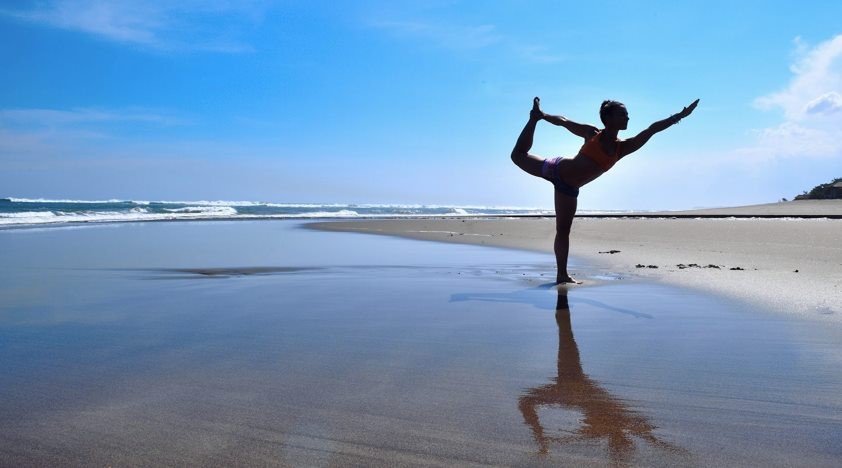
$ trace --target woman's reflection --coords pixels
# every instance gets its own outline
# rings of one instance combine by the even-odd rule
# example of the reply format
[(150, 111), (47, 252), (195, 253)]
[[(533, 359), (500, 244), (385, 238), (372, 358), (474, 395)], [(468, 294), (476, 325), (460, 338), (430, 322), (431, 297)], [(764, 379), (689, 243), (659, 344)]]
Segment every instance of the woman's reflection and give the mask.
[[(634, 450), (633, 435), (662, 448), (674, 450), (672, 446), (659, 440), (652, 432), (654, 428), (643, 416), (635, 413), (584, 373), (577, 345), (574, 339), (566, 290), (560, 287), (555, 316), (558, 327), (559, 339), (557, 362), (557, 375), (550, 384), (530, 389), (519, 399), (519, 408), (527, 425), (531, 428), (541, 453), (547, 453), (551, 442), (568, 442), (578, 440), (599, 440), (606, 439), (611, 458), (620, 461), (626, 459)], [(538, 408), (547, 406), (557, 406), (580, 411), (583, 415), (580, 428), (567, 437), (551, 437), (547, 435), (538, 415)]]

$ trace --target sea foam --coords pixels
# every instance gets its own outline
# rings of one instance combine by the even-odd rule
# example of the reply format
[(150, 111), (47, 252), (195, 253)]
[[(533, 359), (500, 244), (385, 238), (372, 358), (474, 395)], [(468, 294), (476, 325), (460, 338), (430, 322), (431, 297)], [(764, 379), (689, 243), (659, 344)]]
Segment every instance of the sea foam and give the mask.
[(0, 226), (30, 226), (78, 223), (107, 223), (167, 220), (240, 219), (377, 218), (399, 218), (475, 216), (544, 215), (552, 215), (554, 211), (540, 208), (407, 204), (286, 203), (255, 201), (196, 200), (188, 201), (123, 200), (119, 199), (91, 200), (8, 197), (0, 199)]

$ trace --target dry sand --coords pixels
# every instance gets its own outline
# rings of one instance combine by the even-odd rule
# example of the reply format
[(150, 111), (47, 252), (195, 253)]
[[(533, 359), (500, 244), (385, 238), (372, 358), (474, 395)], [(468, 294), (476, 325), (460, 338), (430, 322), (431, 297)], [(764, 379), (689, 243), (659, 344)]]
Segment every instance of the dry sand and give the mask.
[(729, 216), (778, 217), (782, 216), (801, 217), (821, 217), (838, 218), (842, 217), (842, 201), (838, 200), (799, 200), (801, 201), (784, 202), (743, 206), (719, 208), (712, 208), (683, 211), (657, 212), (650, 214), (658, 214), (668, 216), (682, 216), (686, 215), (697, 216)]
[[(575, 218), (571, 235), (571, 255), (585, 263), (587, 271), (572, 271), (572, 275), (586, 276), (606, 272), (628, 277), (640, 276), (751, 301), (779, 312), (823, 320), (842, 321), (842, 219), (764, 218), (760, 216), (832, 215), (842, 213), (842, 202), (835, 200), (784, 203), (679, 213), (698, 214), (699, 218), (639, 218), (632, 216), (613, 218)], [(378, 220), (319, 223), (310, 226), (320, 229), (386, 234), (428, 240), (477, 244), (551, 252), (554, 233), (554, 218), (431, 218), (425, 219)], [(759, 218), (704, 218), (726, 214), (749, 215), (754, 212)]]

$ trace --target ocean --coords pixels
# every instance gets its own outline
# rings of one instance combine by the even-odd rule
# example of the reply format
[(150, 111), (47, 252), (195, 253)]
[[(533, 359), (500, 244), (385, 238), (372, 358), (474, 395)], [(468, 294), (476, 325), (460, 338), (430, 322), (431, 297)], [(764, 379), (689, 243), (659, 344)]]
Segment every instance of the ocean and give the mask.
[(468, 206), (392, 204), (330, 204), (280, 203), (252, 201), (176, 201), (100, 200), (30, 199), (29, 198), (0, 198), (0, 227), (19, 227), (61, 224), (174, 220), (238, 219), (351, 218), (451, 216), (499, 216), (554, 215), (553, 210), (541, 208)]

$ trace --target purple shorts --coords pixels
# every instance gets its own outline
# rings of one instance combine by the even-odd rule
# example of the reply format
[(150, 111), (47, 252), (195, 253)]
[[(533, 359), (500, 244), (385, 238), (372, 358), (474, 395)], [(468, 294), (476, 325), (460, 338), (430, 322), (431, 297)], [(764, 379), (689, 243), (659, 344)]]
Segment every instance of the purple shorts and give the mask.
[(579, 189), (569, 185), (563, 181), (559, 172), (559, 164), (563, 157), (555, 157), (557, 158), (546, 159), (543, 164), (542, 169), (542, 177), (553, 183), (555, 190), (572, 197), (577, 198), (579, 194)]

